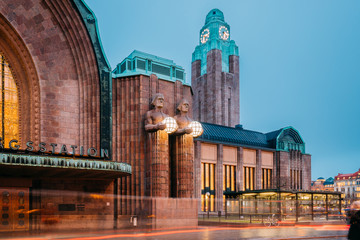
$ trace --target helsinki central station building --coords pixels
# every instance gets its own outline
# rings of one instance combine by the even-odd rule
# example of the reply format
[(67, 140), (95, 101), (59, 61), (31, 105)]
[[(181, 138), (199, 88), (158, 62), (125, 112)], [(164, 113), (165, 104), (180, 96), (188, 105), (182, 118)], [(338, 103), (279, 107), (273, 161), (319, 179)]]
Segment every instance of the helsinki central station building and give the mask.
[(292, 127), (286, 127), (267, 133), (248, 130), (240, 126), (240, 76), (238, 47), (231, 38), (230, 26), (225, 21), (223, 13), (217, 9), (211, 10), (206, 17), (205, 24), (199, 32), (199, 43), (192, 55), (191, 84), (187, 83), (184, 69), (168, 59), (135, 50), (112, 70), (102, 49), (95, 16), (82, 0), (4, 0), (0, 6), (0, 138), (0, 231), (30, 231), (77, 228), (124, 228), (134, 214), (147, 220), (146, 224), (153, 227), (197, 225), (198, 213), (205, 211), (224, 211), (224, 192), (232, 192), (273, 189), (310, 190), (311, 174), (311, 156), (305, 152), (305, 143), (297, 130)]

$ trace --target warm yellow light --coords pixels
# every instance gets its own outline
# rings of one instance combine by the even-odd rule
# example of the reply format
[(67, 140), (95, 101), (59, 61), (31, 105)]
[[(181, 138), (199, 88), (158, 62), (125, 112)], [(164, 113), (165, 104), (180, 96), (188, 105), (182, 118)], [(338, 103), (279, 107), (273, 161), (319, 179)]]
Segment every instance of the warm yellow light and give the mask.
[(166, 128), (163, 130), (165, 131), (169, 134), (173, 133), (174, 132), (178, 129), (178, 126), (175, 119), (171, 117), (167, 117), (162, 121), (165, 125), (166, 123)]
[(199, 122), (195, 121), (192, 121), (189, 125), (189, 126), (192, 130), (191, 135), (196, 138), (197, 137), (201, 136), (203, 134), (203, 130), (202, 126)]

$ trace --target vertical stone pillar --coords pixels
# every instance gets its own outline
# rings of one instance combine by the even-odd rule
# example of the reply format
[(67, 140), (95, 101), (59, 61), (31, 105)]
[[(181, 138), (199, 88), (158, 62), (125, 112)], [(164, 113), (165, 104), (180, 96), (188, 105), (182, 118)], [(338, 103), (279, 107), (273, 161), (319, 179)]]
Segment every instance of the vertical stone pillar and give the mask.
[(289, 189), (290, 187), (290, 154), (289, 152), (279, 151), (278, 154), (278, 170), (279, 168), (278, 174), (279, 188), (282, 189)]
[(201, 206), (201, 200), (200, 202), (201, 194), (201, 142), (199, 141), (195, 141), (194, 144), (194, 197), (197, 199), (199, 199), (198, 204), (198, 208), (200, 212)]
[(278, 176), (277, 178), (278, 174), (278, 156), (277, 152), (273, 152), (273, 167), (271, 183), (271, 187), (272, 189), (277, 188), (278, 188)]
[(311, 188), (311, 155), (305, 154), (302, 155), (303, 163), (303, 190), (310, 190)]
[(255, 178), (255, 190), (260, 189), (262, 189), (261, 178), (262, 180), (262, 160), (261, 155), (262, 151), (260, 150), (256, 150), (256, 161)]
[(222, 144), (218, 144), (217, 147), (217, 156), (216, 173), (215, 192), (216, 204), (216, 208), (215, 210), (223, 212), (223, 146)]
[(176, 136), (176, 145), (177, 149), (176, 154), (176, 161), (175, 165), (176, 171), (175, 175), (176, 183), (176, 197), (181, 198), (192, 198), (194, 194), (194, 178), (193, 174), (194, 170), (194, 148), (193, 139), (192, 135), (188, 134), (183, 134), (185, 135)]
[(150, 144), (152, 145), (151, 150), (151, 159), (150, 157), (151, 163), (151, 197), (169, 197), (170, 192), (169, 191), (169, 157), (168, 138), (168, 134), (163, 130), (159, 130), (153, 133), (150, 133)]
[(231, 112), (232, 112), (229, 126), (235, 126), (235, 125), (240, 123), (240, 81), (239, 56), (234, 55), (230, 55), (232, 56), (229, 56), (229, 72), (234, 74), (233, 75), (233, 80), (231, 88)]
[(244, 176), (243, 169), (243, 148), (241, 147), (237, 147), (237, 164), (236, 171), (237, 175), (236, 182), (236, 191), (242, 191), (244, 188), (243, 184), (244, 184), (243, 180)]

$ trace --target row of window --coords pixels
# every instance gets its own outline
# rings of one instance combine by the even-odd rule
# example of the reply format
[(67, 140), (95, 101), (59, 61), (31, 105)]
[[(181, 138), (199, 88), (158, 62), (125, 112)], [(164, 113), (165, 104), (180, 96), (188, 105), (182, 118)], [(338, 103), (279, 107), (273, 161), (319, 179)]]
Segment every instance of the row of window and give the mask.
[(340, 187), (341, 186), (349, 186), (356, 185), (360, 185), (360, 181), (355, 181), (357, 182), (353, 181), (340, 181), (342, 182), (337, 182), (334, 184)]
[(122, 73), (126, 71), (127, 70), (131, 70), (140, 69), (146, 71), (148, 71), (160, 74), (167, 76), (171, 76), (178, 79), (184, 80), (184, 71), (176, 68), (172, 66), (164, 66), (160, 64), (154, 63), (150, 60), (140, 59), (136, 58), (133, 60), (127, 60), (120, 64), (120, 72), (118, 68), (115, 73)]
[[(215, 171), (216, 164), (208, 163), (201, 163), (201, 207), (202, 211), (215, 211), (215, 178), (216, 176)], [(229, 192), (233, 192), (237, 191), (236, 186), (236, 166), (230, 165), (223, 165), (223, 191)], [(255, 167), (243, 167), (243, 190), (255, 190)], [(262, 168), (261, 189), (268, 189), (272, 188), (272, 169), (268, 169)]]

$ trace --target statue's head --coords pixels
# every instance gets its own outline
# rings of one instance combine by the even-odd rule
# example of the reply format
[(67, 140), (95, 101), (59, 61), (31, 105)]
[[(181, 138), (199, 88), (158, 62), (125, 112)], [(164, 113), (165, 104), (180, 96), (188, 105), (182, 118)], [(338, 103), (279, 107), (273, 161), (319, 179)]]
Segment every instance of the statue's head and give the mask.
[(163, 94), (159, 93), (156, 93), (153, 97), (153, 98), (151, 102), (151, 106), (155, 107), (156, 108), (162, 108), (164, 104), (164, 98)]
[(189, 110), (189, 103), (186, 99), (182, 99), (178, 105), (177, 108), (178, 111), (181, 112), (187, 113)]

